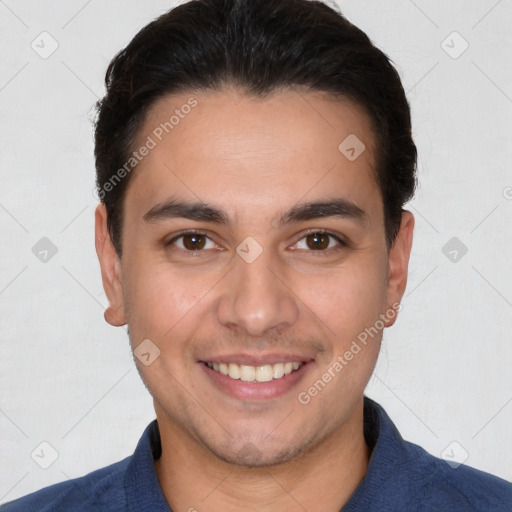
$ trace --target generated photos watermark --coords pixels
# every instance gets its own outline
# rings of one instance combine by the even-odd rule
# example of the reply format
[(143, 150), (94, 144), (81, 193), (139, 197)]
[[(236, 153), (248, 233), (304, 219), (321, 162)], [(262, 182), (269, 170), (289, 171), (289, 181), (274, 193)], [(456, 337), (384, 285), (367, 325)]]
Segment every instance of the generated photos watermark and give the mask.
[(127, 160), (107, 181), (103, 183), (100, 189), (95, 191), (95, 195), (101, 202), (105, 198), (106, 194), (110, 192), (155, 148), (163, 139), (169, 133), (198, 105), (198, 100), (191, 96), (180, 108), (175, 109), (173, 113), (168, 120), (160, 124), (154, 128), (151, 134), (147, 136), (146, 141), (137, 150), (132, 152), (131, 156)]
[(379, 315), (379, 319), (371, 326), (366, 328), (358, 334), (356, 339), (352, 341), (351, 345), (344, 353), (337, 356), (334, 361), (320, 377), (305, 391), (300, 392), (297, 397), (298, 401), (303, 405), (309, 404), (314, 397), (326, 387), (328, 383), (332, 381), (354, 358), (367, 345), (368, 341), (372, 339), (380, 333), (385, 327), (386, 323), (394, 319), (402, 308), (400, 303), (396, 302), (384, 313)]

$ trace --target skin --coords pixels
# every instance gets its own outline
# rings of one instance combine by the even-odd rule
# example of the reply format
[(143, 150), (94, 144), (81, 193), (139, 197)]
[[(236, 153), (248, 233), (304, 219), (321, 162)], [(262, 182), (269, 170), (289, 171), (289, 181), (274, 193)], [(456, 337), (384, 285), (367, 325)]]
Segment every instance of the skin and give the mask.
[[(138, 136), (141, 145), (155, 128), (193, 95), (199, 104), (140, 162), (128, 188), (124, 204), (123, 255), (120, 260), (108, 235), (104, 204), (96, 209), (96, 244), (105, 291), (111, 304), (104, 316), (112, 325), (128, 324), (132, 349), (148, 338), (160, 349), (160, 355), (147, 367), (135, 358), (140, 373), (153, 398), (162, 440), (162, 457), (154, 464), (165, 497), (174, 511), (294, 510), (340, 511), (366, 473), (370, 454), (363, 435), (363, 393), (379, 354), (382, 330), (305, 406), (297, 400), (298, 393), (308, 390), (363, 331), (399, 302), (405, 290), (414, 223), (412, 213), (404, 212), (400, 230), (391, 248), (386, 247), (381, 193), (375, 179), (375, 140), (370, 119), (356, 104), (320, 93), (283, 90), (264, 100), (250, 98), (231, 88), (226, 90), (165, 96), (153, 105)], [(213, 384), (201, 364), (217, 355), (248, 353), (306, 354), (312, 361), (303, 377), (287, 393), (271, 399), (243, 400), (226, 394)], [(231, 225), (178, 218), (144, 221), (144, 213), (170, 198), (203, 202), (225, 211)], [(299, 204), (336, 198), (353, 202), (367, 214), (364, 221), (334, 216), (278, 225), (279, 214)], [(203, 250), (187, 250), (182, 237), (169, 246), (165, 243), (189, 228), (206, 231)], [(350, 133), (365, 143), (366, 150), (352, 163), (337, 148)], [(249, 264), (235, 250), (247, 236), (254, 238), (264, 251)], [(349, 242), (346, 247), (330, 236), (320, 250), (309, 240), (307, 231), (324, 230)], [(384, 324), (389, 328), (397, 315)]]

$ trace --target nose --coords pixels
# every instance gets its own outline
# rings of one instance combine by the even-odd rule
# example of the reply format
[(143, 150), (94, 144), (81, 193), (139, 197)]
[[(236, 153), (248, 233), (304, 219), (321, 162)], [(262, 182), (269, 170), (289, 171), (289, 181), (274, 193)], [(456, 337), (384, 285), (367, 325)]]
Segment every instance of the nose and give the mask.
[(226, 327), (244, 329), (247, 335), (258, 337), (263, 336), (269, 331), (275, 330), (278, 334), (282, 329), (295, 325), (299, 315), (298, 299), (293, 292), (289, 277), (289, 270), (271, 251), (266, 249), (253, 262), (248, 262), (237, 254), (234, 255), (232, 269), (223, 281), (223, 286), (217, 311), (218, 321)]

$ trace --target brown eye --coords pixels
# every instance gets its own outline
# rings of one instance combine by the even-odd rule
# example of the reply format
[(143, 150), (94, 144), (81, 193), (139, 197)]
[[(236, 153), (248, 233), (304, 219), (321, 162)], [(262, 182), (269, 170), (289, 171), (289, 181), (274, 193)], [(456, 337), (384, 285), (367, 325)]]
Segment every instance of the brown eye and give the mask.
[(337, 236), (328, 232), (320, 231), (312, 231), (308, 234), (307, 234), (297, 242), (296, 248), (305, 251), (315, 251), (321, 253), (328, 253), (346, 247), (346, 243)]
[(206, 243), (206, 237), (201, 234), (188, 234), (183, 236), (183, 246), (188, 250), (198, 250), (203, 249)]
[(176, 248), (186, 252), (198, 252), (204, 250), (211, 249), (216, 247), (215, 243), (204, 233), (192, 232), (187, 232), (175, 237), (166, 244), (167, 247), (172, 250)]
[(329, 247), (330, 239), (330, 235), (323, 233), (314, 233), (306, 236), (306, 242), (309, 248), (315, 250), (320, 250), (325, 249)]

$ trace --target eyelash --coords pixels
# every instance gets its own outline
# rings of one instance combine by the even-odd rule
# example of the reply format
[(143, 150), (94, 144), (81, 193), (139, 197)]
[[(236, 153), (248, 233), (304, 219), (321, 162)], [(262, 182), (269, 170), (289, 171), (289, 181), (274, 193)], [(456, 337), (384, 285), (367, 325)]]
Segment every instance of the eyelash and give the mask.
[[(347, 242), (335, 234), (327, 230), (321, 229), (310, 229), (304, 233), (300, 239), (295, 243), (298, 243), (309, 235), (314, 234), (324, 234), (329, 236), (334, 239), (339, 244), (337, 248), (320, 249), (318, 250), (310, 249), (307, 251), (319, 256), (328, 255), (333, 251), (337, 252), (337, 251), (350, 246)], [(201, 235), (206, 237), (213, 242), (206, 232), (199, 230), (189, 230), (180, 233), (167, 242), (165, 243), (165, 247), (169, 248), (178, 240), (188, 235)], [(193, 255), (205, 251), (205, 249), (194, 250), (190, 250), (178, 248), (172, 248), (171, 250), (176, 250)]]

